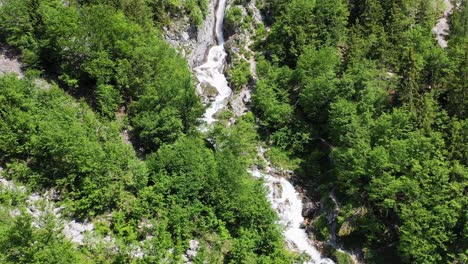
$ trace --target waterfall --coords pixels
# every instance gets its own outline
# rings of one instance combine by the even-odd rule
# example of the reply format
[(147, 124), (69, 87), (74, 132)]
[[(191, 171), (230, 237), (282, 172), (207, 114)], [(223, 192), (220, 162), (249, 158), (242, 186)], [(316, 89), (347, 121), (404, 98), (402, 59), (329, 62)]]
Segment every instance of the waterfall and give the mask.
[(272, 205), (272, 208), (279, 214), (279, 224), (284, 227), (284, 235), (289, 248), (299, 252), (304, 252), (310, 256), (311, 258), (309, 263), (320, 264), (327, 264), (334, 263), (333, 261), (327, 258), (322, 258), (320, 253), (313, 245), (309, 239), (307, 233), (302, 227), (304, 220), (302, 216), (302, 209), (303, 205), (299, 194), (291, 183), (284, 178), (274, 176), (270, 174), (264, 174), (257, 170), (248, 171), (255, 177), (265, 180), (265, 185), (268, 189), (268, 199)]
[(284, 235), (289, 248), (298, 252), (304, 252), (311, 257), (310, 262), (306, 263), (317, 264), (331, 264), (335, 263), (331, 259), (323, 258), (320, 253), (315, 247), (312, 242), (308, 237), (307, 233), (303, 227), (305, 218), (302, 215), (303, 203), (300, 195), (292, 184), (286, 178), (275, 176), (269, 162), (264, 156), (265, 150), (261, 147), (258, 148), (259, 155), (267, 165), (266, 169), (267, 173), (263, 173), (257, 169), (253, 170), (249, 170), (249, 173), (256, 178), (263, 179), (268, 191), (268, 195), (267, 197), (273, 208), (277, 213), (279, 217), (279, 223), (284, 229)]
[[(253, 176), (264, 180), (269, 193), (267, 198), (271, 203), (273, 208), (279, 215), (279, 224), (284, 227), (284, 234), (289, 248), (298, 252), (304, 252), (312, 257), (309, 263), (322, 264), (334, 263), (330, 259), (321, 257), (320, 253), (309, 239), (307, 233), (303, 227), (304, 219), (302, 216), (302, 200), (299, 194), (291, 183), (284, 178), (278, 177), (272, 174), (265, 174), (256, 169), (248, 172)], [(193, 69), (199, 82), (197, 89), (201, 95), (205, 89), (215, 89), (217, 94), (211, 104), (207, 109), (203, 117), (205, 124), (202, 130), (206, 130), (216, 121), (215, 114), (227, 106), (227, 101), (233, 92), (228, 85), (224, 70), (227, 55), (224, 48), (223, 22), (225, 10), (226, 0), (218, 0), (217, 7), (215, 14), (215, 27), (213, 31), (217, 40), (217, 44), (210, 49), (205, 63)], [(263, 153), (261, 150), (260, 154), (263, 158)]]
[(219, 0), (217, 6), (216, 17), (215, 22), (216, 20), (215, 31), (216, 36), (217, 40), (217, 44), (219, 45), (223, 45), (224, 43), (224, 36), (223, 32), (224, 18), (226, 2), (226, 0)]
[(212, 88), (216, 89), (217, 95), (214, 100), (205, 112), (203, 119), (207, 124), (209, 126), (217, 120), (213, 116), (227, 106), (227, 100), (232, 92), (229, 86), (226, 78), (224, 74), (225, 61), (227, 55), (224, 48), (224, 41), (223, 28), (225, 5), (226, 0), (219, 0), (217, 6), (214, 34), (216, 35), (217, 41), (217, 45), (212, 47), (209, 51), (207, 59), (205, 63), (195, 68), (195, 74), (199, 81), (197, 89), (198, 91), (202, 91), (208, 88)]

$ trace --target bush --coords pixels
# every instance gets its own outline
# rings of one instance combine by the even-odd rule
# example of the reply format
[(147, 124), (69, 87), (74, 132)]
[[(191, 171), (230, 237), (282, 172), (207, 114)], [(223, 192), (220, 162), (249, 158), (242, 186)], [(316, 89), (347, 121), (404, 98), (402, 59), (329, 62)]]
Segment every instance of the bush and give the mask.
[(250, 82), (252, 78), (252, 75), (250, 70), (250, 66), (248, 62), (242, 59), (237, 61), (236, 61), (229, 70), (228, 74), (230, 78), (230, 82), (233, 87), (234, 88), (238, 90), (239, 90)]
[(243, 12), (241, 7), (237, 6), (233, 6), (226, 11), (225, 20), (225, 27), (226, 29), (231, 35), (238, 30), (241, 26), (243, 22)]

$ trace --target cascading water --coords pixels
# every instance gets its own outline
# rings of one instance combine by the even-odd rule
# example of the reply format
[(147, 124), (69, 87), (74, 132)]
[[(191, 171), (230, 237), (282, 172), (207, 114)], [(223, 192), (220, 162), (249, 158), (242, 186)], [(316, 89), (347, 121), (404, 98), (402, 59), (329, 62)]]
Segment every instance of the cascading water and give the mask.
[[(299, 252), (304, 252), (310, 256), (311, 258), (309, 263), (320, 264), (331, 264), (335, 262), (327, 258), (322, 258), (320, 253), (313, 245), (309, 239), (307, 233), (303, 227), (304, 219), (302, 215), (303, 204), (302, 201), (301, 196), (287, 179), (275, 176), (273, 173), (263, 173), (257, 169), (249, 171), (254, 177), (265, 180), (265, 185), (268, 189), (268, 199), (272, 205), (272, 208), (278, 213), (279, 219), (279, 224), (284, 227), (284, 234), (288, 247)], [(268, 172), (272, 171), (270, 164), (264, 157), (264, 152), (263, 148), (259, 147), (259, 155), (267, 163), (266, 171)]]
[(217, 93), (215, 99), (207, 109), (204, 115), (203, 120), (209, 125), (210, 125), (217, 120), (213, 116), (227, 105), (227, 100), (232, 92), (229, 86), (226, 78), (224, 74), (225, 59), (227, 55), (224, 48), (224, 42), (223, 27), (224, 15), (226, 0), (218, 0), (215, 23), (215, 33), (217, 40), (217, 45), (211, 48), (208, 55), (206, 63), (194, 69), (199, 82), (197, 90), (202, 91), (204, 87), (212, 87), (216, 89)]
[(303, 205), (299, 195), (291, 183), (287, 180), (283, 178), (273, 176), (268, 174), (264, 174), (257, 170), (249, 171), (253, 176), (264, 180), (269, 192), (268, 195), (268, 199), (271, 203), (273, 208), (278, 214), (280, 219), (279, 223), (285, 228), (284, 233), (289, 248), (290, 248), (299, 252), (304, 252), (310, 256), (311, 258), (309, 263), (324, 264), (334, 263), (333, 261), (327, 258), (322, 258), (320, 253), (311, 243), (305, 231), (302, 227), (304, 220), (302, 216), (302, 209)]
[[(320, 254), (308, 238), (306, 231), (301, 227), (304, 221), (302, 214), (302, 209), (303, 205), (299, 194), (291, 183), (286, 179), (269, 174), (264, 174), (258, 170), (249, 171), (254, 177), (263, 178), (269, 191), (268, 198), (271, 203), (273, 208), (278, 214), (280, 218), (279, 222), (284, 228), (284, 234), (288, 244), (291, 249), (306, 253), (312, 257), (309, 263), (324, 264), (334, 263), (330, 259), (322, 258)], [(227, 99), (231, 96), (232, 92), (224, 74), (225, 59), (227, 55), (224, 48), (223, 23), (226, 0), (219, 0), (217, 5), (216, 16), (216, 23), (214, 32), (217, 40), (217, 45), (210, 49), (205, 63), (198, 67), (194, 68), (195, 73), (199, 81), (198, 90), (202, 95), (204, 89), (208, 87), (215, 88), (217, 92), (217, 96), (205, 112), (203, 119), (209, 126), (216, 121), (214, 115), (227, 106)]]

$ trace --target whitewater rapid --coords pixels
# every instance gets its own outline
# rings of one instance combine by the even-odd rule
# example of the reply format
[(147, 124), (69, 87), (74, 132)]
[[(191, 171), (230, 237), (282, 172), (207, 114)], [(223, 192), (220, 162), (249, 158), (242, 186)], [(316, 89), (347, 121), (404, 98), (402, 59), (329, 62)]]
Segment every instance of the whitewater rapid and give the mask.
[[(334, 262), (329, 259), (322, 258), (319, 251), (314, 247), (303, 227), (304, 219), (302, 216), (302, 210), (303, 206), (301, 197), (292, 184), (285, 178), (277, 177), (272, 173), (263, 173), (258, 170), (249, 170), (249, 173), (256, 178), (263, 179), (268, 190), (268, 198), (274, 210), (278, 213), (279, 219), (279, 224), (284, 227), (284, 235), (289, 248), (298, 252), (304, 252), (312, 257), (309, 263), (320, 264), (329, 264)], [(227, 54), (224, 48), (223, 23), (225, 10), (226, 0), (219, 0), (217, 4), (214, 33), (218, 44), (209, 50), (205, 63), (193, 69), (199, 82), (197, 89), (200, 95), (206, 95), (205, 89), (216, 89), (216, 96), (207, 109), (203, 117), (204, 124), (202, 130), (207, 130), (216, 120), (215, 115), (221, 110), (225, 108), (232, 91), (224, 74), (224, 68), (226, 64), (226, 58)], [(263, 158), (263, 150), (259, 147), (259, 153)]]
[(272, 176), (271, 174), (265, 174), (257, 170), (248, 171), (256, 178), (263, 179), (268, 190), (268, 195), (267, 197), (271, 204), (273, 209), (276, 211), (279, 217), (279, 224), (284, 227), (284, 235), (289, 248), (301, 253), (304, 252), (311, 257), (310, 261), (306, 263), (323, 264), (331, 264), (335, 262), (327, 258), (322, 258), (321, 254), (313, 245), (303, 227), (304, 219), (302, 216), (302, 210), (303, 206), (301, 197), (292, 184), (287, 180), (285, 178)]
[(302, 215), (303, 205), (301, 194), (298, 193), (293, 185), (286, 178), (275, 176), (274, 172), (275, 170), (271, 167), (271, 163), (264, 157), (265, 151), (262, 147), (258, 147), (258, 153), (260, 158), (267, 164), (265, 169), (266, 173), (261, 172), (259, 169), (248, 170), (250, 174), (259, 179), (263, 179), (265, 187), (266, 185), (268, 192), (267, 197), (273, 208), (277, 213), (279, 217), (278, 223), (284, 228), (284, 235), (289, 248), (298, 252), (304, 252), (311, 257), (310, 261), (306, 263), (321, 264), (333, 264), (334, 262), (328, 258), (322, 258), (320, 253), (313, 244), (304, 228), (304, 223), (305, 219)]
[(209, 87), (216, 89), (217, 94), (214, 100), (208, 108), (207, 108), (203, 118), (203, 121), (210, 125), (216, 121), (214, 115), (227, 106), (227, 100), (232, 93), (227, 80), (224, 74), (224, 70), (227, 54), (224, 48), (224, 43), (223, 26), (226, 0), (219, 0), (217, 6), (215, 22), (215, 33), (218, 44), (210, 49), (205, 63), (194, 69), (197, 78), (199, 82), (197, 89), (201, 95), (203, 94), (203, 90)]

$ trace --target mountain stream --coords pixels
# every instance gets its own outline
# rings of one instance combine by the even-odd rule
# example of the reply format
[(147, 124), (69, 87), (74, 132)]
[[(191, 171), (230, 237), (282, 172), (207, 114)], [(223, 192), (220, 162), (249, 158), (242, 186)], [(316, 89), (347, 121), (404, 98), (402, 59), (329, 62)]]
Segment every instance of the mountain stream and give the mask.
[[(263, 179), (268, 191), (268, 199), (271, 203), (273, 208), (279, 215), (279, 222), (284, 228), (284, 235), (289, 248), (296, 251), (308, 254), (311, 258), (309, 263), (324, 264), (334, 263), (330, 259), (321, 257), (320, 253), (314, 246), (303, 227), (304, 219), (302, 215), (302, 210), (303, 206), (301, 197), (294, 187), (287, 179), (276, 176), (272, 173), (264, 173), (257, 169), (248, 171), (252, 176)], [(205, 123), (201, 130), (207, 130), (216, 120), (215, 116), (218, 112), (226, 107), (232, 91), (224, 74), (227, 53), (224, 48), (223, 23), (226, 3), (226, 0), (218, 0), (215, 15), (215, 24), (213, 32), (216, 38), (216, 45), (210, 48), (205, 63), (193, 69), (199, 82), (197, 89), (200, 94), (206, 89), (216, 90), (216, 96), (207, 109), (203, 117)], [(263, 158), (263, 149), (259, 147), (259, 155)]]

